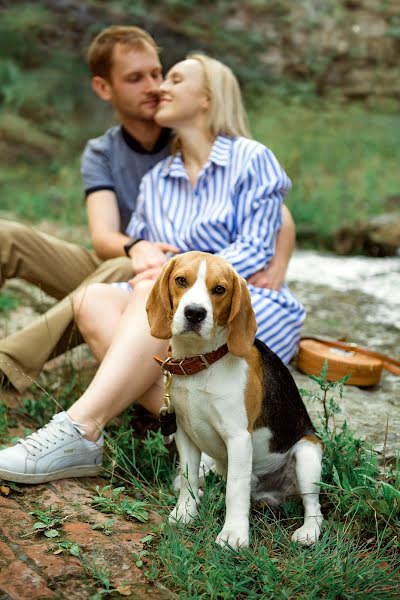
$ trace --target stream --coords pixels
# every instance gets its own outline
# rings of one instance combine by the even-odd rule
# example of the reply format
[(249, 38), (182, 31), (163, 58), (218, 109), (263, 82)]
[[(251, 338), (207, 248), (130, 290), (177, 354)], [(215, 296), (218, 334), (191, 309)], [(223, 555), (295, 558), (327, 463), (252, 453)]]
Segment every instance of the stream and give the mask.
[[(306, 308), (307, 315), (303, 331), (305, 335), (325, 335), (336, 339), (344, 338), (366, 348), (387, 354), (395, 359), (400, 360), (400, 257), (382, 258), (356, 257), (341, 257), (310, 251), (297, 251), (291, 260), (287, 278), (288, 283)], [(382, 451), (386, 440), (385, 455), (388, 459), (400, 450), (400, 377), (383, 371), (381, 381), (375, 387), (363, 388), (346, 385), (341, 403), (342, 412), (336, 420), (340, 422), (345, 419), (350, 427), (361, 437), (368, 439), (377, 451)], [(292, 372), (299, 387), (315, 391), (318, 385), (292, 367)], [(308, 409), (314, 418), (321, 413), (321, 407), (308, 404)]]

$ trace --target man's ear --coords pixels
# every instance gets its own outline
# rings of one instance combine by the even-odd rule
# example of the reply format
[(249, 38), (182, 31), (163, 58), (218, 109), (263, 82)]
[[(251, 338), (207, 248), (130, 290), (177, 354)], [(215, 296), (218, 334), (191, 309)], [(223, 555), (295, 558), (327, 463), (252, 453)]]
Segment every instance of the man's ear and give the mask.
[(99, 76), (94, 76), (91, 81), (92, 88), (98, 97), (103, 100), (108, 102), (111, 101), (112, 95), (112, 91), (110, 83), (105, 79)]

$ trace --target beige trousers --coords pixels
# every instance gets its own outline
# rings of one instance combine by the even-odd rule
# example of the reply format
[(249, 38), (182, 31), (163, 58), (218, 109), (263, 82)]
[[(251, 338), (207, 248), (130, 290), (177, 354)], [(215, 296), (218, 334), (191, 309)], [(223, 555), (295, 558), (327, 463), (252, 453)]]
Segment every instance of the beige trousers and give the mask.
[(0, 373), (4, 374), (17, 390), (21, 392), (31, 385), (41, 370), (45, 362), (82, 342), (82, 338), (74, 325), (72, 301), (74, 291), (90, 283), (99, 282), (109, 283), (128, 279), (133, 275), (131, 261), (124, 256), (102, 262), (94, 253), (78, 246), (39, 232), (33, 228), (0, 218), (0, 286), (9, 278), (18, 277), (36, 285), (59, 302), (25, 328), (7, 337), (0, 341)]

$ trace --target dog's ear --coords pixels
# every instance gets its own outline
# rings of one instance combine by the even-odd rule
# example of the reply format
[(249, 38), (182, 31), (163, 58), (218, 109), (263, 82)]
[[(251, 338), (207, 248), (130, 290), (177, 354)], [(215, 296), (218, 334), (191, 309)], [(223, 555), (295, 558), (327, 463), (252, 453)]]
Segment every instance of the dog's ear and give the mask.
[(227, 341), (229, 352), (237, 356), (244, 356), (249, 353), (253, 345), (257, 328), (257, 324), (251, 302), (251, 297), (245, 280), (235, 273), (234, 277), (232, 298), (230, 314), (228, 320), (228, 341)]
[(161, 339), (170, 339), (172, 335), (171, 327), (172, 317), (172, 304), (169, 292), (169, 277), (173, 267), (173, 258), (166, 263), (166, 264), (154, 284), (152, 288), (146, 304), (146, 309), (151, 332), (152, 336)]

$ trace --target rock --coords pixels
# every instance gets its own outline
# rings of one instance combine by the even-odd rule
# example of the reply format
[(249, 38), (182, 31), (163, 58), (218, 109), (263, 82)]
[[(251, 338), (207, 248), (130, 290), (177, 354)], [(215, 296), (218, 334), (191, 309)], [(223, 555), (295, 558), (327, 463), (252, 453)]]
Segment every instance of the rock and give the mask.
[(336, 232), (334, 246), (336, 252), (342, 255), (359, 253), (374, 256), (394, 256), (400, 251), (400, 212), (393, 213), (386, 213), (354, 224), (349, 226), (345, 225)]

